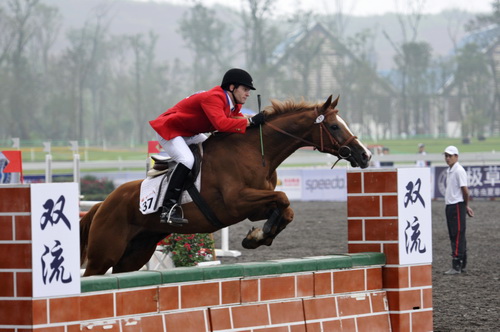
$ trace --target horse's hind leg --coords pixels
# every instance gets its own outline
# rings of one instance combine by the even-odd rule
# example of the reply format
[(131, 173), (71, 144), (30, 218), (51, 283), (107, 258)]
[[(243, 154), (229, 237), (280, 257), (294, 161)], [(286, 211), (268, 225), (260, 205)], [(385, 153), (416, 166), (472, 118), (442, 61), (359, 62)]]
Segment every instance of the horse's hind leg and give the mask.
[(154, 253), (156, 249), (158, 242), (167, 235), (163, 235), (159, 237), (150, 235), (148, 236), (140, 236), (133, 239), (129, 244), (125, 252), (121, 258), (118, 263), (113, 266), (113, 273), (127, 272), (132, 271), (136, 271), (142, 268), (150, 259)]

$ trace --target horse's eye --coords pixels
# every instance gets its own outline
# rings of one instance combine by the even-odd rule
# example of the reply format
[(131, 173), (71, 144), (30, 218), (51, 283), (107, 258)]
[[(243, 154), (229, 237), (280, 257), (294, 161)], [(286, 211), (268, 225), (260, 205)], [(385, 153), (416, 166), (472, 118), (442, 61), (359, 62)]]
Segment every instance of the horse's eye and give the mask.
[(338, 130), (339, 128), (340, 127), (336, 124), (334, 124), (329, 127), (333, 130)]

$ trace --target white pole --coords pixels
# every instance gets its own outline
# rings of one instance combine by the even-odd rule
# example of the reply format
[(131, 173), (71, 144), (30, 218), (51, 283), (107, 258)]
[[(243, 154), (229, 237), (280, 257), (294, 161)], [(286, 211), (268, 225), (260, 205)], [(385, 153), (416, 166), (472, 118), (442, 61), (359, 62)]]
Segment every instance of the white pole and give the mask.
[(46, 166), (45, 173), (45, 182), (47, 183), (51, 183), (52, 181), (52, 169), (51, 165), (52, 161), (52, 155), (50, 154), (46, 154), (45, 159)]
[(228, 241), (229, 235), (228, 228), (226, 227), (221, 230), (221, 249), (224, 251), (228, 251), (229, 249), (229, 245)]
[(237, 257), (241, 256), (241, 252), (236, 250), (229, 250), (229, 229), (230, 228), (226, 227), (221, 230), (221, 249), (216, 249), (216, 256), (223, 257)]
[(78, 185), (78, 195), (80, 198), (80, 155), (78, 154), (74, 154), (73, 157), (73, 179)]

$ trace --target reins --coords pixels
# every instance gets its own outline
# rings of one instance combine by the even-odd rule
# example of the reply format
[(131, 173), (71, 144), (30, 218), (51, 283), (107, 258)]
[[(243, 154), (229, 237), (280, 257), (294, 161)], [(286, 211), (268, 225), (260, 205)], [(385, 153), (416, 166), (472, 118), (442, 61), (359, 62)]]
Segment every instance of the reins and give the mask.
[[(313, 124), (319, 124), (320, 136), (320, 144), (319, 146), (315, 143), (307, 140), (303, 138), (292, 134), (276, 126), (269, 122), (264, 123), (276, 131), (303, 142), (310, 146), (312, 146), (316, 149), (321, 152), (327, 152), (337, 156), (338, 157), (337, 161), (333, 164), (332, 168), (342, 159), (348, 159), (351, 155), (351, 150), (347, 145), (357, 138), (356, 136), (352, 136), (347, 139), (342, 145), (334, 138), (324, 123), (325, 115), (319, 114), (317, 108), (314, 109), (318, 116)], [(336, 149), (324, 148), (323, 134), (323, 130), (326, 132), (331, 144), (335, 147), (339, 147)]]

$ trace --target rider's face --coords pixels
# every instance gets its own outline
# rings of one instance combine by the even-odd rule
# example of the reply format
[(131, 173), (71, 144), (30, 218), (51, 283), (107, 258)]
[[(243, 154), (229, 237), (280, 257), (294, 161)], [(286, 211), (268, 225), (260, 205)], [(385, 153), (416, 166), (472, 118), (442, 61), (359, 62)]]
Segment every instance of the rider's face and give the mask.
[(243, 85), (239, 85), (238, 88), (237, 88), (233, 90), (233, 94), (235, 99), (234, 102), (238, 104), (244, 104), (249, 96), (250, 96), (250, 93), (251, 89)]

